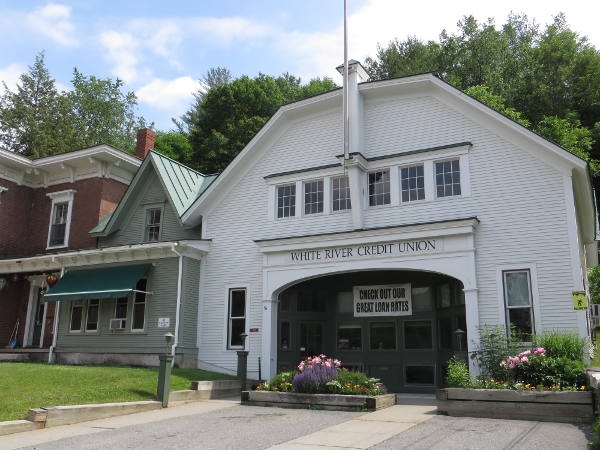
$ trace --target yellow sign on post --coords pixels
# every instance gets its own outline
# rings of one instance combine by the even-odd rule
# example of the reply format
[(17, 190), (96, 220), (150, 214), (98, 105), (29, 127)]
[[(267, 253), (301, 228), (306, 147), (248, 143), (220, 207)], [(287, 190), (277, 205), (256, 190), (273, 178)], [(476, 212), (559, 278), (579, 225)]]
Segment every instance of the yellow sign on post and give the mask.
[(573, 302), (573, 306), (574, 310), (586, 310), (588, 307), (587, 297), (585, 291), (573, 291), (572, 294)]

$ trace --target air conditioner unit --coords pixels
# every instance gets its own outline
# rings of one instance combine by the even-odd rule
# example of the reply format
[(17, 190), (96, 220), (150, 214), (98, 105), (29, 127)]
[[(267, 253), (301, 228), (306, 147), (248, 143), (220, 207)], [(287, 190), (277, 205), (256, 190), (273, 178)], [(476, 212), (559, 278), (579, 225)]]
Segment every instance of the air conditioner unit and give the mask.
[(117, 319), (111, 319), (109, 328), (112, 330), (120, 330), (125, 329), (126, 323), (126, 319), (123, 319), (119, 318)]

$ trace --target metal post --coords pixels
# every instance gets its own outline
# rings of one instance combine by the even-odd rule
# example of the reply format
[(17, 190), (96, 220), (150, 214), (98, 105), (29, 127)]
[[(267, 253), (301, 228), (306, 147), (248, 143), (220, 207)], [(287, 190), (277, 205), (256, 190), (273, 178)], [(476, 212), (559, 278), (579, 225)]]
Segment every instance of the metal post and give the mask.
[(159, 358), (160, 363), (159, 368), (158, 382), (157, 393), (157, 399), (162, 402), (162, 407), (164, 408), (168, 406), (169, 396), (170, 390), (170, 386), (171, 364), (174, 358), (170, 355), (160, 355)]
[(244, 333), (241, 333), (242, 346), (242, 350), (237, 351), (238, 360), (237, 369), (237, 376), (241, 383), (241, 390), (244, 391), (247, 389), (247, 358), (249, 352), (245, 350), (245, 340), (248, 334)]
[[(162, 407), (166, 408), (168, 405), (170, 389), (170, 379), (172, 364), (174, 357), (169, 353), (165, 354), (159, 356), (159, 369), (157, 389), (157, 399), (162, 402)], [(164, 337), (168, 347), (171, 345), (174, 339), (174, 335), (171, 333), (166, 333)], [(168, 351), (170, 352), (170, 347)]]

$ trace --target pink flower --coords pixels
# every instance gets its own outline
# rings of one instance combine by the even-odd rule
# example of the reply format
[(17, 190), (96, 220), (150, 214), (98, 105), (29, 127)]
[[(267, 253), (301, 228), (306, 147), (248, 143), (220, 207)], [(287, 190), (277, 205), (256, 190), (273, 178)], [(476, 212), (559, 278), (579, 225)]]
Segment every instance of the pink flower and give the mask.
[(528, 357), (526, 356), (522, 356), (521, 358), (521, 362), (524, 362), (525, 363), (529, 361)]
[(500, 367), (502, 367), (506, 366), (506, 361), (501, 361), (500, 363)]
[(526, 356), (531, 354), (531, 351), (529, 350), (527, 350), (522, 352), (517, 356), (521, 357)]
[(509, 368), (512, 369), (514, 369), (516, 366), (516, 364), (512, 362), (509, 364)]

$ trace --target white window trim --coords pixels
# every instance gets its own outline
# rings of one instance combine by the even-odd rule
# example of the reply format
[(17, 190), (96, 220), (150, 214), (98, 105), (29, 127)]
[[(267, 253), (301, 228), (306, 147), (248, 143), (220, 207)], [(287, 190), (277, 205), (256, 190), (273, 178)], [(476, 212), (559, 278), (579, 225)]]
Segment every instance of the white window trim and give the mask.
[[(130, 315), (131, 319), (129, 328), (131, 333), (141, 333), (145, 331), (147, 306), (148, 306), (148, 293), (145, 293), (144, 302), (144, 322), (142, 328), (133, 328), (134, 324), (134, 316), (135, 300), (138, 294), (137, 292), (134, 292), (130, 295), (130, 299), (128, 301), (128, 307), (131, 302), (131, 311)], [(148, 281), (146, 278), (146, 284)], [(129, 312), (129, 306), (128, 308), (128, 314)], [(147, 292), (147, 286), (146, 289)]]
[[(247, 334), (249, 319), (248, 312), (249, 308), (250, 286), (249, 284), (240, 283), (238, 284), (225, 286), (224, 294), (226, 299), (224, 314), (223, 340), (224, 344), (224, 350), (229, 351), (237, 351), (242, 349), (242, 346), (229, 346), (230, 330), (229, 322), (230, 318), (229, 314), (230, 308), (230, 294), (232, 290), (245, 290), (245, 303), (244, 318), (245, 322), (244, 331)], [(245, 342), (245, 348), (248, 349), (249, 345), (248, 336)]]
[[(303, 196), (303, 181), (297, 181), (293, 182), (286, 182), (277, 184), (273, 186), (273, 192), (274, 194), (271, 198), (273, 199), (271, 203), (273, 203), (273, 215), (271, 216), (274, 220), (279, 221), (291, 220), (301, 216), (299, 208), (303, 205), (303, 201), (298, 197)], [(278, 194), (279, 188), (292, 185), (295, 186), (295, 198), (294, 209), (295, 207), (294, 215), (278, 217)], [(300, 192), (300, 195), (297, 194)]]
[[(151, 205), (146, 205), (144, 208), (144, 222), (143, 231), (142, 242), (146, 243), (159, 242), (162, 237), (164, 221), (164, 204), (153, 204)], [(147, 226), (148, 212), (151, 210), (155, 210), (160, 209), (160, 215), (161, 215), (159, 224), (158, 241), (151, 241), (147, 240)]]
[[(46, 196), (52, 200), (48, 227), (47, 242), (47, 249), (60, 248), (68, 247), (69, 243), (71, 221), (72, 217), (74, 194), (75, 196), (76, 190), (71, 189), (62, 191), (47, 193)], [(64, 203), (64, 201), (68, 203), (67, 219), (65, 227), (65, 236), (64, 243), (61, 245), (50, 246), (50, 241), (52, 225), (52, 220), (54, 213), (54, 208), (57, 203)]]
[[(397, 205), (392, 204), (392, 200), (393, 196), (392, 191), (393, 191), (392, 184), (392, 167), (396, 167), (396, 176), (398, 172), (396, 166), (384, 166), (376, 169), (373, 169), (370, 168), (364, 172), (364, 187), (365, 185), (364, 194), (364, 203), (367, 209), (375, 209), (388, 208), (394, 206), (399, 206)], [(389, 185), (390, 203), (370, 206), (369, 190), (369, 175), (373, 173), (386, 171), (387, 170), (389, 174)], [(398, 192), (396, 192), (396, 200), (397, 202)]]
[[(326, 185), (324, 177), (320, 177), (316, 178), (311, 178), (304, 180), (302, 180), (301, 185), (301, 192), (302, 198), (300, 202), (301, 204), (301, 210), (302, 216), (307, 216), (311, 217), (320, 216), (326, 214), (325, 201), (326, 194), (325, 193)], [(322, 211), (317, 213), (306, 213), (305, 208), (305, 191), (307, 183), (317, 182), (322, 180), (323, 186), (323, 204)], [(298, 203), (298, 196), (295, 197)]]
[(498, 324), (507, 327), (507, 320), (504, 293), (504, 281), (503, 274), (507, 271), (521, 271), (528, 270), (530, 275), (531, 296), (533, 313), (534, 316), (533, 321), (534, 326), (533, 333), (539, 333), (542, 329), (542, 315), (540, 306), (537, 276), (537, 268), (535, 263), (525, 263), (521, 264), (515, 264), (496, 266), (496, 281), (497, 291), (498, 313)]
[(2, 193), (8, 190), (8, 188), (1, 186), (0, 187), (0, 198), (2, 197)]
[[(433, 167), (433, 161), (428, 161), (426, 162), (416, 162), (409, 164), (405, 164), (397, 166), (398, 194), (398, 201), (399, 205), (412, 205), (428, 201), (433, 200), (433, 195), (427, 195), (429, 194), (433, 194), (433, 189), (435, 189), (432, 183), (427, 181), (433, 181), (433, 177), (428, 177), (428, 172), (429, 167)], [(424, 199), (403, 201), (402, 198), (402, 181), (401, 170), (407, 168), (416, 167), (419, 166), (423, 166), (424, 194), (425, 194)], [(431, 188), (431, 192), (427, 193), (429, 188)]]
[(343, 173), (341, 174), (332, 175), (326, 178), (327, 187), (327, 191), (328, 198), (326, 206), (328, 207), (327, 213), (334, 214), (338, 214), (351, 213), (352, 207), (352, 201), (350, 208), (342, 209), (334, 211), (333, 206), (333, 179), (342, 178), (348, 178), (348, 188), (350, 185), (350, 178), (348, 173)]
[[(71, 304), (69, 309), (68, 334), (80, 334), (84, 333), (85, 327), (85, 321), (87, 312), (87, 302), (84, 300), (74, 300)], [(72, 329), (72, 314), (74, 306), (77, 301), (82, 301), (81, 309), (82, 308), (80, 329)]]
[(87, 327), (87, 317), (89, 312), (90, 300), (96, 300), (98, 299), (89, 299), (85, 301), (85, 319), (82, 325), (85, 333), (95, 334), (99, 333), (100, 329), (101, 309), (102, 300), (98, 300), (98, 308), (97, 327), (95, 330), (88, 330)]

